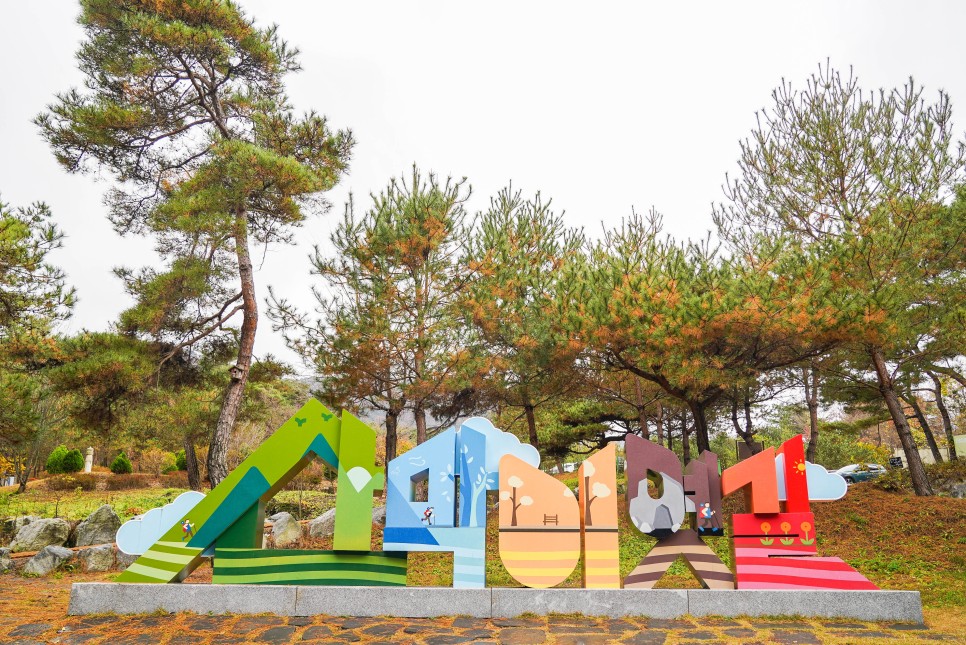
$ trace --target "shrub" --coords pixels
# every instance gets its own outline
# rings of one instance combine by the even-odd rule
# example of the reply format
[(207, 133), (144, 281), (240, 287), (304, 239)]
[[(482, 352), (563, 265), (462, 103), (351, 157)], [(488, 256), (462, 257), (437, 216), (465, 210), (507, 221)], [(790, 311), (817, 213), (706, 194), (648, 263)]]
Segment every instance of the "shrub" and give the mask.
[(112, 461), (110, 468), (111, 472), (117, 475), (131, 474), (133, 470), (132, 464), (123, 451)]
[(187, 473), (186, 471), (178, 471), (176, 470), (164, 475), (159, 478), (161, 485), (167, 488), (178, 488), (185, 489), (189, 488)]
[(76, 448), (67, 452), (62, 461), (62, 472), (67, 473), (78, 473), (84, 468), (84, 458), (80, 451)]
[(176, 470), (181, 471), (187, 471), (187, 467), (186, 456), (185, 450), (181, 449), (175, 453), (175, 462)]
[(47, 489), (53, 491), (68, 491), (80, 489), (86, 491), (94, 491), (98, 489), (99, 485), (105, 479), (92, 474), (79, 473), (75, 474), (62, 474), (51, 477), (46, 480)]
[(76, 486), (86, 491), (93, 491), (104, 487), (100, 484), (105, 481), (106, 478), (102, 476), (98, 476), (92, 473), (78, 473), (71, 476), (76, 481)]
[(72, 476), (64, 474), (59, 474), (46, 479), (46, 488), (51, 491), (68, 491), (75, 490), (79, 487), (76, 479)]
[(45, 470), (50, 474), (59, 474), (63, 473), (64, 460), (68, 453), (66, 446), (62, 444), (56, 447), (49, 455), (45, 465)]
[(175, 455), (157, 448), (152, 448), (143, 452), (140, 459), (139, 470), (153, 475), (158, 476), (167, 471), (169, 465), (173, 470), (175, 463)]
[[(940, 495), (949, 493), (951, 486), (966, 481), (966, 461), (958, 460), (959, 461), (924, 465), (927, 476), (935, 492)], [(896, 468), (873, 480), (873, 485), (885, 491), (894, 492), (908, 491), (912, 489), (911, 478), (907, 468)]]
[(106, 483), (107, 490), (112, 491), (125, 490), (150, 487), (154, 478), (149, 475), (141, 473), (133, 474), (117, 474), (109, 478)]

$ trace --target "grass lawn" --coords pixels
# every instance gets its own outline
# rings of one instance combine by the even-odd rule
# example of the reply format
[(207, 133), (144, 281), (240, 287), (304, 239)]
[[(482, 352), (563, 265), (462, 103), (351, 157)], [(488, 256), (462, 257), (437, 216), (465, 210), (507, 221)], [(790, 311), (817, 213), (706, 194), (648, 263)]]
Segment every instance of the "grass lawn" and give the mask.
[[(966, 608), (966, 500), (942, 497), (918, 498), (909, 494), (886, 492), (866, 483), (852, 486), (845, 500), (814, 504), (820, 554), (841, 557), (883, 589), (920, 590), (925, 608)], [(168, 488), (146, 488), (123, 491), (87, 491), (53, 492), (35, 484), (22, 495), (15, 495), (12, 488), (0, 489), (0, 518), (16, 515), (60, 516), (70, 520), (81, 520), (103, 503), (111, 504), (124, 520), (171, 501), (183, 490)], [(452, 582), (450, 554), (423, 553), (410, 557), (408, 580), (409, 585), (448, 586)], [(334, 506), (334, 494), (317, 492), (282, 491), (276, 498), (275, 508), (295, 512), (301, 504), (303, 518), (310, 518)], [(623, 512), (620, 516), (621, 576), (631, 571), (656, 541), (636, 533)], [(519, 586), (504, 569), (498, 554), (497, 513), (488, 513), (487, 582), (489, 586)], [(680, 559), (657, 585), (666, 588), (695, 588), (700, 587)], [(707, 542), (730, 567), (732, 559), (728, 538), (707, 538)], [(301, 548), (331, 549), (331, 540), (304, 539)], [(736, 496), (725, 500), (725, 516), (741, 511), (740, 500)], [(580, 587), (580, 566), (561, 586)], [(191, 576), (191, 581), (210, 579), (210, 569), (204, 566)], [(373, 533), (372, 549), (381, 551), (381, 531), (377, 526)], [(620, 495), (619, 509), (625, 502)]]

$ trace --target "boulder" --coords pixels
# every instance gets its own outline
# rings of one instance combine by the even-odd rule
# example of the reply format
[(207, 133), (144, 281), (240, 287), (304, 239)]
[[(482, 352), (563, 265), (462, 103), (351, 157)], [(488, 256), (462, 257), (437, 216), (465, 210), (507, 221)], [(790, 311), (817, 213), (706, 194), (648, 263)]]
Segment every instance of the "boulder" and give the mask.
[(23, 526), (17, 533), (9, 548), (14, 552), (27, 551), (39, 551), (48, 546), (61, 546), (65, 544), (70, 533), (70, 525), (65, 520), (58, 518), (51, 519), (41, 519), (33, 521)]
[(299, 540), (302, 536), (302, 532), (301, 525), (291, 514), (282, 512), (274, 516), (275, 518), (272, 529), (272, 533), (276, 547), (285, 547), (293, 544)]
[(958, 483), (950, 486), (950, 493), (951, 497), (961, 499), (966, 498), (966, 483)]
[(332, 508), (309, 522), (309, 535), (314, 538), (329, 537), (334, 534), (336, 509)]
[(110, 505), (105, 504), (97, 509), (78, 525), (76, 533), (76, 546), (85, 546), (101, 544), (110, 544), (115, 542), (117, 532), (121, 525), (121, 520)]
[(49, 574), (74, 558), (76, 554), (72, 550), (59, 546), (50, 545), (45, 547), (28, 561), (24, 567), (23, 572), (25, 575), (36, 576), (43, 576)]
[(114, 547), (115, 565), (121, 571), (125, 570), (136, 560), (141, 556), (128, 554)]
[(372, 519), (373, 523), (384, 526), (386, 522), (386, 506), (379, 506), (372, 509)]
[(4, 573), (13, 569), (14, 567), (12, 558), (10, 558), (11, 551), (7, 548), (0, 548), (0, 573)]
[(24, 526), (41, 518), (32, 516), (31, 516), (18, 516), (5, 518), (0, 523), (0, 533), (14, 535)]
[(266, 518), (266, 521), (273, 523), (285, 515), (290, 515), (286, 512), (278, 512)]
[(115, 560), (113, 544), (104, 544), (85, 549), (79, 552), (78, 556), (83, 571), (90, 572), (101, 572), (110, 570), (114, 565)]

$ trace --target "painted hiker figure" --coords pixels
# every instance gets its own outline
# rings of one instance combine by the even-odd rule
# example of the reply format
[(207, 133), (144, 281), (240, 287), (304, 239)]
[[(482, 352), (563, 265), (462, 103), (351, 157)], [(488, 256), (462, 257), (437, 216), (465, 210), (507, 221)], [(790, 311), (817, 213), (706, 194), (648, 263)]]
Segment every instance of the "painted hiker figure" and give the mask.
[(712, 518), (716, 513), (710, 507), (710, 503), (705, 502), (700, 508), (699, 515), (701, 524), (698, 530), (702, 533), (707, 529), (715, 529)]
[(192, 538), (194, 535), (193, 529), (195, 525), (190, 522), (190, 520), (186, 518), (182, 524), (182, 529), (183, 533), (182, 540), (183, 541), (187, 538)]
[(433, 524), (434, 511), (434, 507), (431, 506), (426, 508), (423, 514), (422, 521), (427, 523), (427, 525), (432, 526)]

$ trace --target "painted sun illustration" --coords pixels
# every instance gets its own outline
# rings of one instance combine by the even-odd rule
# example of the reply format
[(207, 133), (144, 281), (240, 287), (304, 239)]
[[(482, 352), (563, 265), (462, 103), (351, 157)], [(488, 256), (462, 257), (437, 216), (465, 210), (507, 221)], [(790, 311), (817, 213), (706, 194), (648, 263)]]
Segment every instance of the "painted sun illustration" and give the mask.
[(798, 460), (794, 465), (795, 469), (798, 474), (805, 474), (806, 468), (806, 463), (802, 460)]

